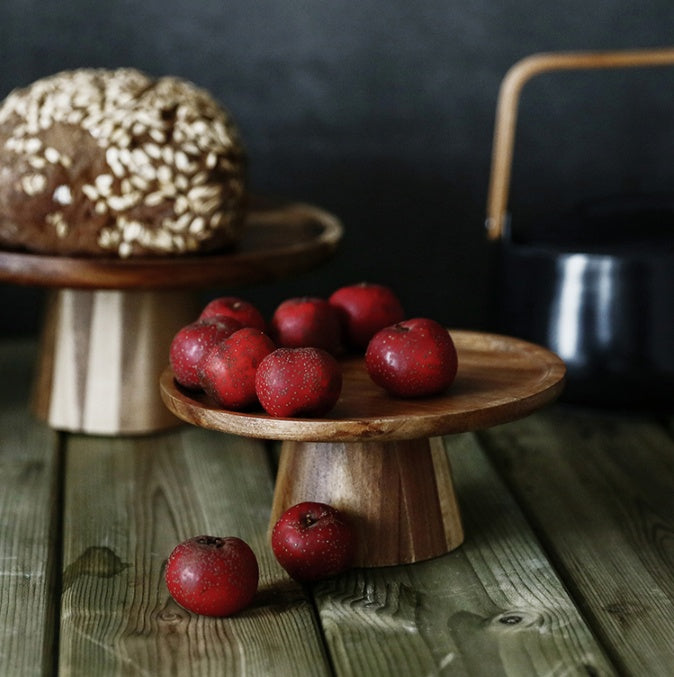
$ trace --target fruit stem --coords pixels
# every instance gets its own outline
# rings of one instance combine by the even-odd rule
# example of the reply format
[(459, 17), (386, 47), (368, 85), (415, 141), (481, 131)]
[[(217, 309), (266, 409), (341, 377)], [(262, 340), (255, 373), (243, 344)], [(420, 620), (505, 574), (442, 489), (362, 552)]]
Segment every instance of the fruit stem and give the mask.
[(220, 537), (206, 536), (198, 537), (197, 542), (201, 545), (220, 547), (223, 545), (223, 541)]

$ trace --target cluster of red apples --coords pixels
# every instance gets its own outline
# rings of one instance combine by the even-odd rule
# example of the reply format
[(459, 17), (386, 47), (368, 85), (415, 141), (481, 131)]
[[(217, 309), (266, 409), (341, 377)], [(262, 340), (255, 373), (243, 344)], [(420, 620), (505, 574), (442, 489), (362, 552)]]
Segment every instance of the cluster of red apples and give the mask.
[[(424, 397), (440, 394), (452, 384), (457, 370), (457, 354), (448, 330), (436, 321), (425, 318), (406, 319), (401, 303), (392, 290), (382, 285), (362, 283), (341, 287), (327, 299), (304, 297), (287, 299), (278, 306), (268, 324), (254, 305), (236, 297), (220, 297), (210, 302), (195, 322), (180, 329), (170, 347), (170, 363), (176, 379), (184, 388), (205, 391), (220, 407), (236, 411), (251, 410), (261, 406), (269, 415), (281, 417), (327, 415), (341, 394), (342, 378), (339, 358), (347, 353), (365, 354), (365, 366), (373, 381), (395, 397)], [(255, 599), (260, 571), (255, 554), (248, 544), (238, 537), (197, 536), (177, 545), (168, 559), (165, 578), (169, 592), (178, 604), (192, 612), (212, 616), (231, 616), (248, 606)], [(271, 533), (271, 546), (276, 559), (294, 580), (312, 582), (342, 573), (350, 567), (357, 548), (355, 528), (337, 508), (318, 502), (304, 502), (291, 507), (282, 514)]]
[(204, 391), (224, 410), (249, 411), (259, 407), (273, 417), (324, 416), (335, 406), (342, 391), (342, 374), (339, 358), (345, 354), (364, 353), (366, 369), (373, 381), (393, 396), (404, 398), (433, 396), (444, 392), (454, 380), (457, 369), (457, 354), (450, 334), (440, 323), (428, 318), (407, 319), (399, 299), (389, 287), (371, 283), (358, 283), (339, 288), (327, 299), (307, 296), (287, 299), (277, 306), (269, 323), (252, 303), (237, 297), (219, 297), (207, 304), (196, 321), (182, 328), (173, 339), (170, 350), (170, 362), (176, 381), (185, 388)]

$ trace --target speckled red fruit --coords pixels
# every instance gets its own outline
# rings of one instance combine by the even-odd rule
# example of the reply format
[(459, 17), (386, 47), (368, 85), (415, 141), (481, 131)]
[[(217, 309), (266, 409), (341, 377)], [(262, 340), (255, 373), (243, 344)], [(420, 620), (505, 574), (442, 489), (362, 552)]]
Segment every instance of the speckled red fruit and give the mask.
[(228, 337), (242, 326), (238, 321), (233, 318), (221, 317), (223, 318), (208, 318), (191, 323), (180, 329), (173, 338), (170, 346), (169, 359), (176, 381), (188, 389), (200, 389), (199, 368), (204, 357), (214, 345)]
[(232, 317), (240, 322), (243, 327), (253, 327), (265, 331), (266, 329), (266, 322), (262, 314), (255, 305), (248, 301), (235, 296), (222, 296), (212, 300), (205, 306), (200, 315), (200, 319), (211, 317), (223, 316)]
[(333, 292), (329, 299), (329, 303), (339, 309), (342, 315), (348, 342), (354, 348), (358, 350), (364, 350), (375, 333), (381, 329), (401, 321), (406, 317), (401, 303), (393, 291), (386, 286), (372, 283), (363, 282), (357, 284), (345, 286)]
[(455, 345), (447, 329), (436, 321), (426, 318), (414, 318), (380, 330), (371, 340), (366, 350), (365, 359), (367, 371), (374, 382), (384, 388), (391, 394), (399, 397), (408, 398), (437, 395), (449, 388), (456, 376), (458, 363)]
[(303, 348), (278, 348), (263, 359), (258, 367), (256, 375), (256, 391), (259, 402), (268, 414), (277, 417), (321, 416), (326, 414), (334, 407), (341, 393), (342, 383), (342, 374), (340, 365), (330, 353), (319, 348), (307, 347)]
[(165, 580), (170, 594), (179, 605), (194, 613), (210, 616), (222, 617), (234, 614), (248, 606), (254, 598), (258, 586), (259, 570), (256, 556), (247, 543), (236, 537), (227, 537), (197, 536), (184, 541), (174, 548), (168, 559), (165, 575)]
[(304, 502), (293, 506), (284, 512), (273, 528), (271, 538), (272, 549), (278, 561), (291, 577), (298, 581), (307, 582), (315, 581), (337, 575), (349, 569), (353, 562), (356, 546), (356, 537), (353, 527), (335, 507), (319, 502)]
[(315, 297), (297, 297), (283, 301), (275, 310), (270, 323), (271, 334), (277, 344), (282, 347), (315, 347), (324, 349), (334, 355), (338, 355), (342, 350), (342, 327), (338, 310), (324, 299)]
[(200, 370), (200, 382), (203, 389), (218, 405), (226, 409), (241, 410), (250, 408), (258, 404), (255, 388), (255, 376), (259, 363), (276, 348), (272, 339), (259, 329), (247, 327), (236, 331), (227, 338), (215, 345), (203, 358)]

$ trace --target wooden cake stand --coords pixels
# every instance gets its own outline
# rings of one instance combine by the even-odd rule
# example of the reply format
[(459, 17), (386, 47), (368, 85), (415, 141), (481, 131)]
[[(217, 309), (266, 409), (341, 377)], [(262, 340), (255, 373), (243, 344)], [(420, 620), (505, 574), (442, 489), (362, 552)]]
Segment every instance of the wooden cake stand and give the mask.
[(243, 240), (236, 249), (228, 253), (189, 256), (124, 260), (115, 258), (81, 258), (0, 251), (0, 281), (49, 288), (32, 404), (35, 414), (57, 429), (96, 434), (135, 434), (159, 430), (179, 423), (161, 401), (156, 385), (167, 359), (170, 343), (177, 330), (196, 319), (200, 310), (199, 290), (211, 286), (233, 286), (274, 280), (315, 267), (332, 255), (342, 237), (342, 225), (332, 214), (306, 204), (256, 205), (250, 211)]
[(238, 413), (219, 409), (203, 394), (183, 389), (176, 383), (169, 367), (160, 378), (160, 392), (166, 405), (177, 417), (198, 426), (248, 437), (283, 440), (271, 517), (272, 526), (287, 507), (306, 500), (327, 502), (351, 515), (359, 533), (358, 566), (385, 566), (428, 559), (450, 551), (463, 543), (463, 530), (447, 457), (440, 436), (481, 429), (523, 417), (555, 399), (562, 389), (565, 370), (562, 360), (546, 349), (514, 338), (474, 332), (452, 331), (459, 357), (458, 377), (446, 395), (418, 400), (393, 399), (370, 380), (361, 357), (343, 360), (343, 393), (328, 419), (282, 419), (259, 413)]

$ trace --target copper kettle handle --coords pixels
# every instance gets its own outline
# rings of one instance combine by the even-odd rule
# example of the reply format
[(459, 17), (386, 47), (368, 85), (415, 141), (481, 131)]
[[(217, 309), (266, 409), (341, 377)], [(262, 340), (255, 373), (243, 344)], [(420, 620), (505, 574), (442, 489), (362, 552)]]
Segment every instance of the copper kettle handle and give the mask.
[(531, 55), (515, 63), (507, 72), (501, 84), (497, 102), (492, 154), (492, 162), (488, 196), (486, 226), (489, 240), (495, 240), (502, 237), (505, 228), (507, 204), (519, 98), (524, 85), (535, 76), (549, 71), (661, 66), (674, 64), (674, 48), (659, 48), (653, 49), (618, 51), (543, 53)]

